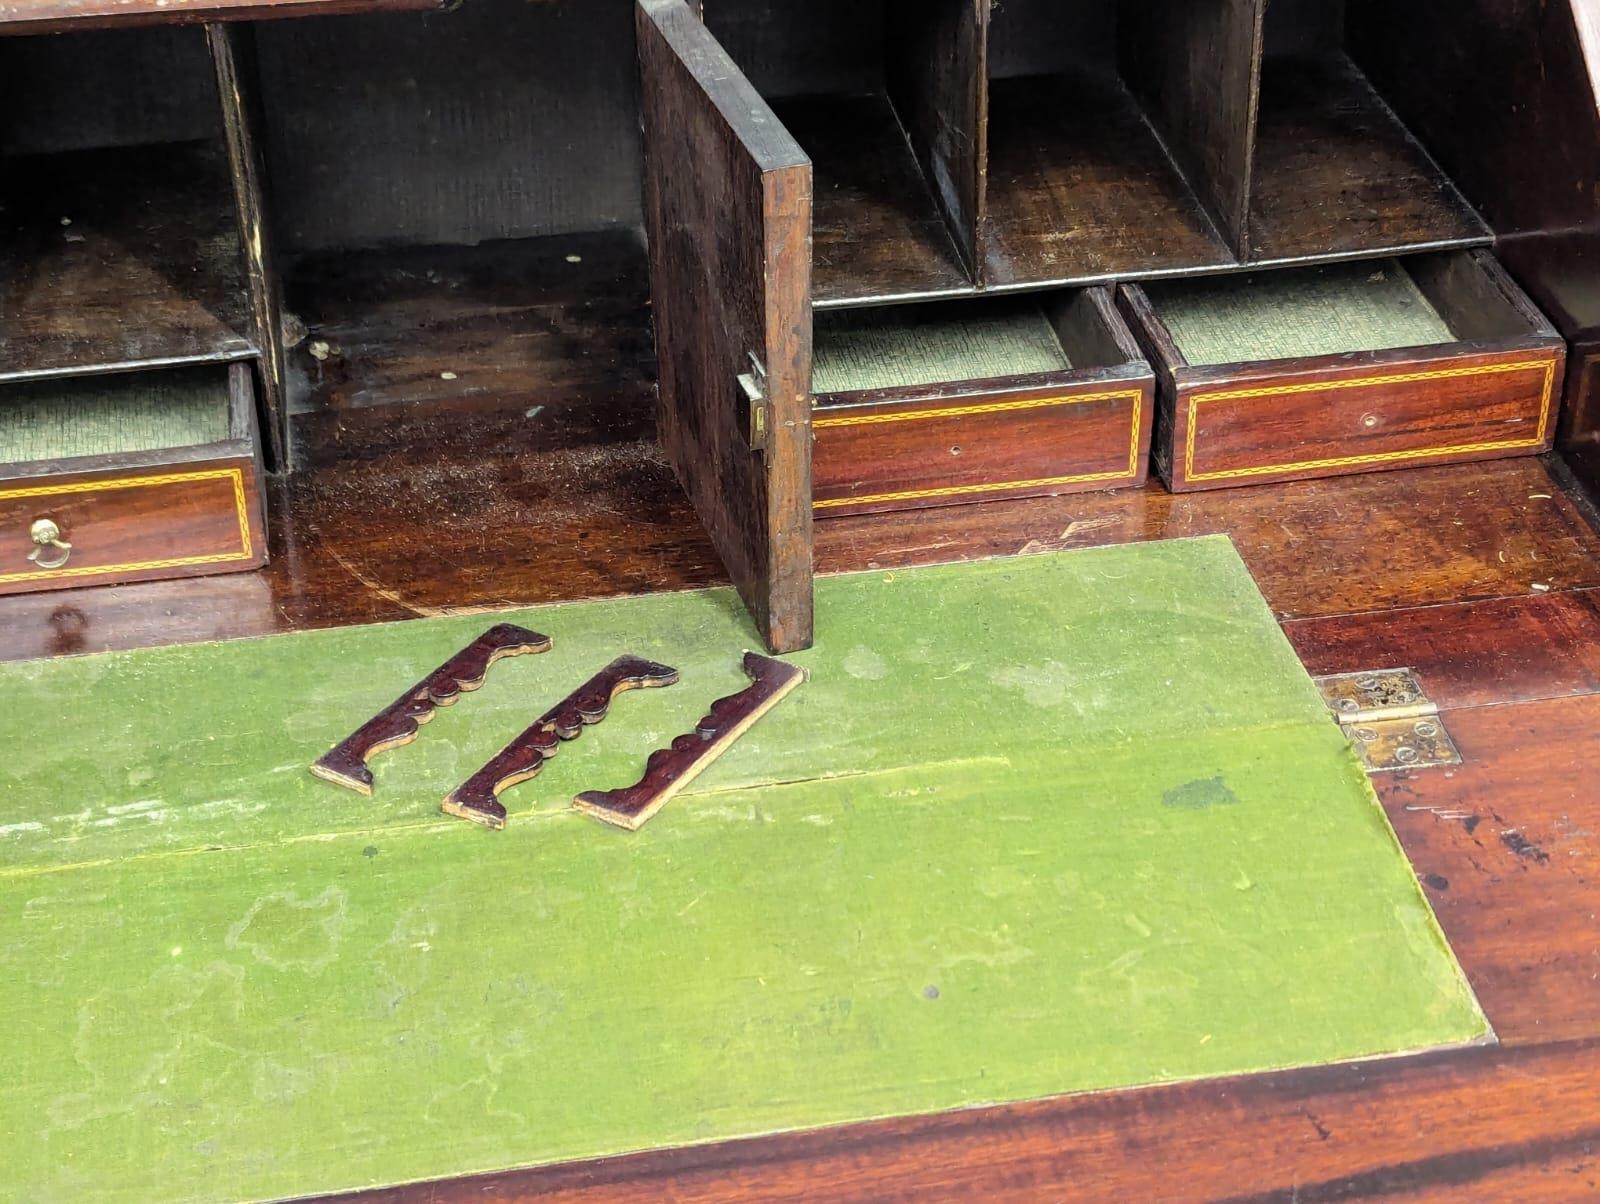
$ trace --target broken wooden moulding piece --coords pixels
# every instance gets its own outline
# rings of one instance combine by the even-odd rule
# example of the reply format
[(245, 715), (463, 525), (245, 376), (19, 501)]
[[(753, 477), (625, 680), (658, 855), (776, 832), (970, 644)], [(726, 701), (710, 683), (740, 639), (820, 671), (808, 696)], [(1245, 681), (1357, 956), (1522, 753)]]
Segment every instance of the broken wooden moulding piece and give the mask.
[(616, 695), (632, 689), (670, 686), (680, 679), (676, 669), (641, 658), (626, 655), (618, 658), (533, 723), (441, 802), (442, 811), (498, 830), (505, 826), (506, 810), (497, 798), (502, 792), (537, 775), (547, 759), (556, 754), (561, 741), (576, 738), (585, 727), (602, 721)]
[(498, 624), (480, 635), (309, 767), (315, 776), (370, 796), (375, 782), (367, 763), (376, 753), (413, 742), (421, 725), (432, 719), (435, 708), (453, 705), (463, 693), (474, 691), (484, 683), (489, 669), (496, 661), (507, 657), (548, 651), (553, 644), (549, 637), (513, 624)]
[(738, 693), (717, 700), (691, 733), (678, 736), (669, 747), (657, 750), (648, 759), (644, 776), (635, 785), (620, 790), (583, 792), (574, 799), (574, 807), (608, 823), (635, 831), (715, 760), (754, 723), (804, 680), (807, 673), (797, 666), (747, 651), (742, 666), (752, 684)]

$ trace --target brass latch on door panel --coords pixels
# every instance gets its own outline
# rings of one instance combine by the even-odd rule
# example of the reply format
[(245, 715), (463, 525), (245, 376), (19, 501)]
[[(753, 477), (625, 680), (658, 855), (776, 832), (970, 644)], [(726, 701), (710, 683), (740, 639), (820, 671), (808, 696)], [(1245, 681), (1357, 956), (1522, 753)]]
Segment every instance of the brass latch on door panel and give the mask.
[(1439, 716), (1437, 705), (1428, 699), (1411, 669), (1397, 668), (1325, 676), (1314, 679), (1321, 695), (1370, 773), (1460, 764), (1462, 759)]
[(751, 372), (739, 375), (738, 380), (748, 402), (744, 435), (751, 449), (764, 452), (767, 446), (768, 422), (768, 408), (766, 399), (767, 383), (767, 371), (755, 353), (749, 353), (748, 357), (751, 367)]

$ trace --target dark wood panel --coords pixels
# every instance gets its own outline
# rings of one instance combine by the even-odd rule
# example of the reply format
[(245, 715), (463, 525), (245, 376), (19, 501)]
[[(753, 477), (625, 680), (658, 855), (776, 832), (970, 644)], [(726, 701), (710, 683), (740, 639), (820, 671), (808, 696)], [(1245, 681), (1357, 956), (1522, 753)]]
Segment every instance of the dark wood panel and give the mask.
[(446, 13), (382, 15), (263, 24), (257, 31), (268, 125), (266, 146), (279, 232), (286, 253), (390, 244), (460, 244), (639, 225), (639, 105), (630, 0), (475, 0)]
[(813, 166), (813, 289), (816, 302), (823, 305), (970, 292), (972, 288), (937, 202), (926, 181), (889, 99), (881, 95), (817, 96), (776, 101), (773, 109), (783, 126), (811, 159)]
[(113, 367), (229, 360), (252, 356), (246, 287), (227, 164), (220, 149), (204, 142), (21, 157), (5, 163), (0, 231), (0, 379), (84, 373)]
[(1597, 228), (1600, 218), (1600, 110), (1574, 19), (1593, 5), (1590, 0), (1415, 0), (1399, 5), (1384, 0), (1347, 0), (1350, 51), (1389, 103), (1501, 235)]
[(969, 276), (975, 280), (978, 272), (978, 235), (986, 210), (988, 104), (988, 30), (991, 7), (989, 0), (945, 0), (930, 7), (921, 0), (891, 0), (889, 18), (899, 35), (892, 44), (888, 68), (889, 90), (924, 173), (935, 194)]
[(649, 233), (653, 310), (660, 369), (659, 439), (766, 641), (775, 653), (803, 648), (812, 642), (810, 254), (812, 187), (810, 163), (684, 0), (639, 0), (638, 36), (644, 95), (645, 211)]
[(389, 10), (438, 8), (445, 0), (0, 0), (0, 34), (52, 33), (103, 26), (269, 19), (298, 16), (343, 14)]
[(1600, 944), (1593, 919), (1600, 910), (1600, 878), (1592, 870), (1600, 848), (1600, 696), (1589, 696), (1448, 711), (1443, 718), (1465, 761), (1459, 768), (1380, 775), (1374, 781), (1440, 920), (1503, 1044), (1526, 1044), (1592, 1036), (1600, 1030)]
[(283, 338), (282, 294), (276, 252), (276, 240), (269, 213), (260, 140), (263, 123), (253, 31), (248, 27), (215, 24), (207, 26), (206, 34), (215, 71), (248, 294), (250, 338), (258, 350), (259, 399), (267, 465), (276, 471), (286, 471), (289, 466), (289, 418)]
[[(598, 407), (614, 406), (620, 396), (649, 396), (654, 377), (646, 262), (641, 238), (629, 231), (491, 243), (476, 247), (415, 247), (303, 256), (289, 268), (285, 288), (293, 323), (305, 332), (288, 351), (292, 407), (296, 412), (332, 412), (373, 405), (499, 401), (531, 408), (587, 397)], [(313, 444), (303, 454), (317, 456)]]
[(1364, 76), (1343, 54), (1298, 57), (1269, 57), (1263, 64), (1249, 240), (1254, 261), (1273, 261), (1334, 254), (1357, 254), (1488, 241), (1489, 231), (1446, 176), (1382, 102)]
[(1232, 255), (1146, 121), (1140, 107), (1121, 80), (1107, 71), (1073, 70), (1052, 75), (993, 80), (990, 92), (988, 213), (982, 236), (983, 281), (995, 286), (1087, 281), (1231, 264)]
[(1238, 257), (1248, 254), (1249, 199), (1255, 138), (1264, 5), (1258, 0), (1142, 0), (1122, 5), (1120, 34), (1122, 71), (1202, 202)]
[[(1331, 674), (1402, 665), (1414, 668), (1430, 698), (1442, 707), (1453, 708), (1539, 700), (1600, 692), (1600, 596), (1591, 590), (1552, 593), (1543, 575), (1543, 563), (1530, 559), (1521, 565), (1530, 589), (1544, 591), (1521, 596), (1475, 602), (1297, 620), (1284, 628), (1310, 673)], [(1555, 505), (1554, 497), (1529, 499)]]

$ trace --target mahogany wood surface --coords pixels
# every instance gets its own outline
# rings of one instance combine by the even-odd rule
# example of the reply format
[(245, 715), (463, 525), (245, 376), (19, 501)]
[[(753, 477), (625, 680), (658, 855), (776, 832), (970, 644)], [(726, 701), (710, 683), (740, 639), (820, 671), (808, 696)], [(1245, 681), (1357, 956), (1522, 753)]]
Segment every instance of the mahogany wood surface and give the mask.
[[(554, 406), (530, 421), (521, 410), (376, 407), (333, 416), (301, 415), (296, 429), (334, 433), (308, 470), (268, 484), (272, 560), (257, 580), (261, 597), (243, 605), (236, 582), (217, 579), (0, 599), (0, 659), (27, 659), (60, 651), (68, 628), (75, 652), (152, 646), (218, 630), (210, 616), (223, 615), (229, 637), (506, 608), (556, 600), (727, 584), (727, 573), (649, 434), (648, 399), (635, 398), (630, 427), (626, 408), (607, 414), (590, 405)], [(1153, 482), (1143, 488), (829, 519), (816, 527), (821, 572), (858, 571), (1151, 539), (1228, 534), (1274, 609), (1285, 620), (1432, 607), (1454, 603), (1600, 588), (1600, 539), (1539, 459), (1519, 459), (1176, 495)], [(510, 433), (519, 431), (519, 451), (507, 452)]]
[(814, 414), (813, 503), (819, 517), (990, 499), (1083, 491), (1142, 484), (1147, 473), (1154, 389), (1148, 371), (1120, 373), (1062, 373), (1054, 380), (1023, 378), (1013, 382), (963, 382), (958, 387), (894, 390), (895, 398), (836, 394)]
[(127, 25), (275, 19), (284, 17), (334, 15), (391, 10), (421, 10), (441, 7), (445, 0), (0, 0), (0, 35), (49, 33)]
[(631, 655), (619, 656), (530, 725), (443, 799), (440, 810), (496, 830), (505, 828), (507, 813), (498, 796), (508, 788), (536, 777), (547, 760), (555, 755), (561, 743), (578, 737), (586, 727), (602, 722), (618, 694), (634, 689), (667, 687), (680, 680), (677, 669)]
[(718, 757), (752, 725), (806, 678), (806, 671), (792, 664), (746, 651), (741, 666), (752, 683), (740, 692), (714, 700), (693, 731), (677, 737), (667, 746), (649, 754), (642, 778), (631, 786), (617, 789), (583, 791), (573, 799), (576, 808), (613, 825), (635, 832)]
[(993, 80), (990, 86), (988, 208), (982, 238), (982, 281), (992, 287), (1072, 282), (1232, 264), (1232, 253), (1148, 124), (1140, 106), (1124, 82), (1110, 71), (1075, 68), (1058, 74)]
[(491, 667), (502, 658), (548, 651), (552, 645), (550, 637), (510, 623), (500, 623), (489, 628), (310, 765), (311, 774), (364, 795), (372, 795), (374, 780), (368, 762), (380, 752), (410, 743), (416, 739), (422, 726), (433, 718), (437, 708), (453, 706), (463, 694), (482, 688)]
[(1119, 286), (1118, 303), (1156, 370), (1159, 411), (1155, 440), (1155, 462), (1170, 489), (1185, 491), (1397, 467), (1542, 453), (1553, 445), (1565, 376), (1565, 343), (1490, 256), (1478, 253), (1417, 260), (1413, 275), (1461, 342), (1431, 346), (1190, 367), (1145, 291), (1135, 284)]
[(644, 95), (644, 205), (649, 239), (655, 336), (659, 349), (659, 439), (767, 644), (774, 653), (802, 649), (812, 642), (810, 241), (812, 212), (811, 164), (684, 0), (639, 0), (637, 28)]
[[(170, 464), (150, 463), (138, 468), (115, 467), (0, 480), (0, 594), (245, 570), (261, 566), (266, 554), (258, 465), (251, 449), (222, 443), (210, 455)], [(41, 569), (26, 559), (34, 549), (29, 530), (40, 518), (54, 521), (71, 547), (66, 563), (55, 569)]]

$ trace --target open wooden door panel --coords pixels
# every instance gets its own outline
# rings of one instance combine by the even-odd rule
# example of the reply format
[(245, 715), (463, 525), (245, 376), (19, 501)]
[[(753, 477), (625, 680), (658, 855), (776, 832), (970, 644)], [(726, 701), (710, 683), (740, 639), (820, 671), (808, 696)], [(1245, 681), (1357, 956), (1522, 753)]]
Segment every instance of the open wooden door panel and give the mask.
[(659, 360), (658, 437), (770, 649), (778, 653), (807, 647), (812, 639), (811, 473), (811, 162), (684, 0), (639, 0), (637, 20), (643, 98), (644, 214), (649, 241), (654, 321)]

